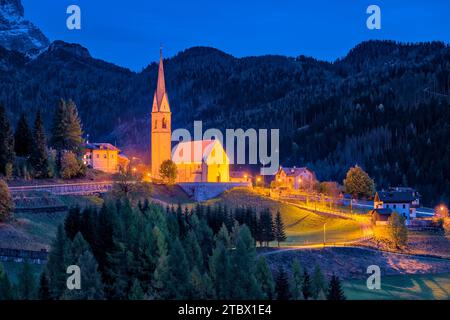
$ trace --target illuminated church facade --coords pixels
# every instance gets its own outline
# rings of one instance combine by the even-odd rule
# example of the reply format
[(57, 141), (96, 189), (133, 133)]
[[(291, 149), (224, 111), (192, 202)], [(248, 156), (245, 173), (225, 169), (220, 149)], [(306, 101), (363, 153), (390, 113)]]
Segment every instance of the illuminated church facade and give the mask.
[(161, 50), (158, 72), (157, 86), (153, 100), (151, 116), (151, 166), (153, 179), (160, 180), (160, 169), (163, 162), (170, 159), (177, 165), (177, 177), (176, 182), (180, 183), (187, 182), (230, 182), (229, 169), (230, 161), (222, 145), (218, 140), (184, 141), (179, 142), (172, 150), (171, 135), (171, 117), (172, 115), (168, 98), (165, 82), (163, 58)]

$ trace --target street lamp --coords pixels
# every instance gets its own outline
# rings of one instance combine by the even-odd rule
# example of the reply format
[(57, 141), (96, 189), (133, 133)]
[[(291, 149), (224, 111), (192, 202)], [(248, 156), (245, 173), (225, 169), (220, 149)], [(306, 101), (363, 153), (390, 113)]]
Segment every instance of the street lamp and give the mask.
[(325, 248), (326, 242), (326, 221), (323, 226), (323, 245)]

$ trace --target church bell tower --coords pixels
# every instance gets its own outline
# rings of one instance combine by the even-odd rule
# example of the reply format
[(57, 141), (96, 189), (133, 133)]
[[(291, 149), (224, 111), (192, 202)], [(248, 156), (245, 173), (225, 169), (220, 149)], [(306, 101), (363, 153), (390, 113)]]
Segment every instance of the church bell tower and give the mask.
[(171, 112), (165, 85), (164, 69), (162, 51), (161, 47), (157, 84), (157, 87), (154, 96), (151, 117), (151, 157), (152, 179), (160, 179), (159, 171), (163, 161), (171, 159)]

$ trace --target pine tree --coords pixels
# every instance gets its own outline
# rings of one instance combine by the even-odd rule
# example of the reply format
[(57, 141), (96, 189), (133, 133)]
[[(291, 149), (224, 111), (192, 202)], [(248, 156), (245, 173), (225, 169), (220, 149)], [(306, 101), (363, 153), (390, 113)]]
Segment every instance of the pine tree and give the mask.
[(102, 300), (104, 297), (104, 287), (101, 276), (98, 270), (98, 265), (94, 257), (87, 246), (84, 251), (79, 257), (75, 264), (79, 266), (81, 271), (81, 286), (82, 290), (67, 290), (64, 295), (64, 299), (79, 300)]
[(305, 300), (307, 300), (311, 297), (312, 291), (312, 287), (310, 277), (307, 271), (308, 270), (304, 270), (303, 278), (302, 291), (303, 296)]
[(68, 100), (66, 107), (66, 119), (67, 123), (66, 132), (66, 147), (68, 151), (72, 151), (77, 155), (81, 155), (82, 147), (84, 141), (82, 137), (83, 134), (81, 121), (79, 117), (77, 107), (74, 101)]
[(64, 223), (65, 232), (67, 236), (70, 240), (73, 240), (78, 232), (80, 232), (82, 228), (81, 225), (81, 217), (80, 208), (77, 206), (73, 208), (70, 208), (65, 220)]
[(346, 299), (340, 283), (339, 277), (333, 274), (330, 281), (329, 286), (327, 297), (327, 300), (344, 300)]
[(52, 249), (49, 254), (49, 258), (46, 267), (46, 272), (49, 276), (49, 284), (51, 297), (53, 300), (57, 300), (61, 298), (63, 294), (66, 289), (66, 279), (67, 277), (66, 272), (69, 260), (70, 260), (70, 243), (67, 238), (62, 225), (60, 225), (57, 231), (56, 238), (52, 245)]
[(261, 212), (259, 222), (259, 229), (261, 245), (263, 242), (267, 246), (269, 246), (269, 242), (275, 240), (274, 231), (274, 226), (271, 212), (267, 209), (266, 209)]
[(51, 295), (49, 285), (49, 280), (46, 271), (44, 270), (41, 274), (39, 282), (38, 295), (38, 299), (41, 300), (51, 300)]
[(18, 285), (18, 290), (19, 298), (23, 300), (30, 300), (35, 299), (35, 293), (36, 295), (35, 288), (35, 281), (31, 266), (29, 263), (25, 263), (18, 277), (19, 280)]
[(45, 132), (42, 120), (40, 111), (37, 111), (36, 117), (34, 125), (33, 138), (33, 146), (31, 155), (30, 162), (34, 170), (34, 174), (35, 178), (48, 178), (51, 176), (48, 158), (46, 141)]
[(325, 280), (319, 265), (316, 265), (315, 269), (314, 270), (312, 281), (312, 297), (317, 300), (319, 296), (322, 291), (323, 293), (326, 288)]
[(211, 278), (213, 285), (215, 293), (216, 298), (222, 300), (228, 299), (231, 295), (231, 287), (233, 282), (231, 272), (231, 264), (229, 252), (227, 242), (221, 238), (216, 238), (215, 247), (209, 260), (209, 267)]
[(302, 288), (303, 284), (303, 271), (299, 261), (296, 257), (293, 261), (292, 266), (291, 291), (293, 296), (294, 301), (295, 300), (302, 300), (303, 298)]
[(197, 267), (199, 271), (199, 272), (204, 270), (204, 266), (202, 252), (200, 245), (199, 245), (197, 237), (194, 231), (190, 230), (188, 233), (184, 242), (184, 246), (186, 255), (188, 262), (191, 267), (192, 268)]
[(290, 300), (292, 296), (289, 287), (288, 276), (283, 267), (281, 266), (280, 266), (277, 273), (275, 283), (275, 289), (277, 296), (277, 300)]
[(276, 217), (275, 218), (274, 231), (274, 235), (276, 242), (277, 240), (278, 247), (280, 246), (280, 242), (284, 242), (287, 239), (285, 231), (285, 227), (281, 217), (280, 211), (277, 211)]
[(2, 263), (0, 263), (0, 301), (3, 300), (14, 300), (15, 297), (13, 288), (8, 276), (5, 271), (3, 267)]
[(153, 290), (155, 293), (157, 299), (166, 299), (170, 297), (170, 290), (168, 290), (167, 286), (170, 276), (169, 270), (168, 255), (167, 243), (164, 235), (159, 228), (160, 227), (155, 226), (153, 230), (153, 238), (155, 239), (157, 246), (157, 251), (155, 257), (157, 260), (157, 264), (154, 272), (152, 284)]
[(238, 226), (237, 223), (233, 229), (232, 239), (233, 237), (235, 244), (235, 248), (231, 253), (231, 273), (233, 276), (233, 282), (231, 299), (241, 300), (246, 299), (260, 299), (262, 295), (261, 289), (257, 282), (255, 275), (256, 271), (256, 250), (254, 245), (254, 241), (251, 236), (250, 231), (246, 225)]
[(134, 279), (130, 292), (128, 296), (128, 300), (136, 301), (139, 300), (143, 300), (145, 295), (140, 282), (138, 279)]
[(78, 155), (80, 154), (81, 148), (83, 143), (82, 134), (82, 126), (75, 103), (71, 99), (67, 102), (61, 99), (55, 112), (52, 128), (51, 144), (59, 152), (59, 158), (62, 154), (62, 151), (71, 151)]
[(31, 154), (33, 141), (32, 138), (32, 133), (25, 115), (26, 114), (22, 113), (17, 124), (14, 138), (14, 142), (15, 152), (17, 156), (22, 157), (29, 157)]
[(262, 256), (258, 259), (256, 267), (255, 276), (261, 288), (263, 295), (263, 299), (273, 300), (275, 297), (275, 285), (272, 274), (266, 262), (265, 258)]
[(175, 239), (171, 245), (169, 257), (168, 261), (169, 275), (170, 273), (169, 280), (166, 284), (166, 288), (170, 293), (169, 297), (175, 299), (182, 299), (187, 296), (189, 289), (189, 266), (183, 248), (179, 239)]
[(4, 107), (0, 104), (0, 174), (7, 176), (7, 168), (13, 165), (15, 156), (14, 149), (14, 139), (10, 123), (7, 117)]

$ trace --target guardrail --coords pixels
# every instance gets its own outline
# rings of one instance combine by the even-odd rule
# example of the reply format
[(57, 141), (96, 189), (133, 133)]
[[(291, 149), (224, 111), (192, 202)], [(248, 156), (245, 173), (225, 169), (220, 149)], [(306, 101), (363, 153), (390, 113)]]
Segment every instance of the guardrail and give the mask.
[(114, 182), (112, 181), (105, 181), (101, 182), (74, 183), (66, 184), (59, 184), (39, 185), (23, 186), (13, 187), (9, 187), (10, 192), (14, 195), (15, 194), (19, 194), (31, 191), (35, 191), (48, 192), (55, 195), (87, 195), (101, 193), (105, 193), (111, 190)]
[(48, 256), (48, 251), (44, 249), (38, 251), (28, 250), (16, 249), (4, 248), (0, 248), (0, 261), (28, 262), (35, 264), (43, 264), (47, 262)]

